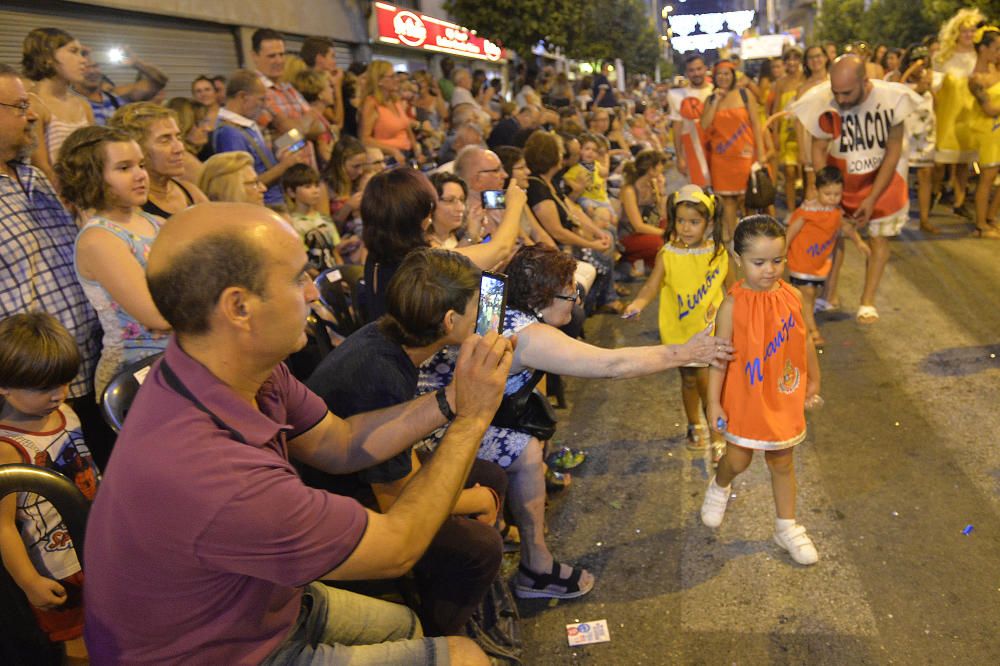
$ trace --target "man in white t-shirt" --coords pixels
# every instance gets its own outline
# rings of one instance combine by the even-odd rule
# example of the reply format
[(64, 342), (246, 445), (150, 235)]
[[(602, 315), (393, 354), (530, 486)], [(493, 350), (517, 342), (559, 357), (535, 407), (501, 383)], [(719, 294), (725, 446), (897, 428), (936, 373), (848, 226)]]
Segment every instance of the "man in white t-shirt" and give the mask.
[(688, 56), (685, 62), (685, 76), (688, 81), (688, 86), (671, 89), (668, 94), (669, 116), (672, 126), (678, 171), (687, 178), (687, 182), (706, 188), (710, 182), (705, 147), (705, 140), (700, 123), (704, 103), (712, 91), (712, 85), (707, 77), (707, 67), (703, 57), (699, 55)]
[(844, 173), (843, 207), (859, 229), (867, 226), (872, 251), (867, 263), (864, 287), (857, 316), (859, 323), (874, 323), (878, 318), (875, 302), (875, 294), (889, 256), (888, 239), (898, 234), (908, 217), (907, 159), (904, 149), (904, 120), (919, 104), (920, 98), (905, 85), (868, 79), (863, 60), (855, 55), (846, 55), (839, 58), (831, 68), (829, 83), (818, 85), (786, 108), (794, 114), (813, 138), (811, 168), (817, 169), (830, 164)]

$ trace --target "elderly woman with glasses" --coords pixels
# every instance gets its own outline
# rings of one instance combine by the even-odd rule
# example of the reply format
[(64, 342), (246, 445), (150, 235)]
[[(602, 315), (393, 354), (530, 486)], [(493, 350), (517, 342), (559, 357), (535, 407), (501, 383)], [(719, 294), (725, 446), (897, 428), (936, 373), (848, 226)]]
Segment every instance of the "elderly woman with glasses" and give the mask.
[[(731, 345), (702, 331), (683, 345), (663, 345), (606, 349), (593, 346), (567, 336), (557, 328), (569, 322), (578, 294), (573, 278), (575, 263), (572, 257), (549, 247), (534, 245), (520, 249), (507, 266), (508, 284), (506, 313), (500, 331), (505, 336), (517, 335), (517, 343), (505, 393), (508, 397), (526, 385), (537, 371), (587, 378), (625, 378), (642, 376), (692, 363), (718, 364), (730, 359)], [(514, 580), (515, 594), (522, 598), (574, 598), (586, 594), (594, 586), (594, 576), (582, 569), (556, 561), (545, 543), (544, 532), (545, 483), (542, 442), (527, 432), (514, 427), (493, 426), (488, 429), (480, 446), (478, 457), (498, 464), (509, 473), (508, 500), (521, 537), (521, 564)], [(458, 349), (450, 346), (421, 365), (420, 393), (434, 391), (450, 382)]]

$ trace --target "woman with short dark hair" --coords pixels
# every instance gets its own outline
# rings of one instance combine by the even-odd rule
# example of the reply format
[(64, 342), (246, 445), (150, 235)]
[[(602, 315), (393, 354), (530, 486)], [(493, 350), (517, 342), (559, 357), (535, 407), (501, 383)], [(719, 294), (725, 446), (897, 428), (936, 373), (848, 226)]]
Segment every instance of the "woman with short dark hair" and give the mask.
[[(410, 401), (417, 396), (418, 366), (448, 344), (460, 344), (472, 334), (476, 320), (479, 272), (466, 257), (442, 250), (420, 249), (408, 253), (388, 287), (386, 314), (350, 336), (321, 362), (308, 380), (308, 386), (325, 400), (335, 415), (344, 418)], [(496, 464), (476, 459), (449, 515), (413, 569), (419, 593), (417, 610), (427, 635), (460, 634), (496, 577), (502, 558), (502, 540), (494, 525), (507, 484), (505, 474)], [(412, 447), (379, 464), (364, 469), (346, 478), (330, 475), (308, 466), (301, 470), (304, 482), (308, 485), (355, 497), (373, 509), (386, 513), (421, 468), (421, 460)]]
[[(662, 345), (613, 349), (599, 348), (569, 337), (557, 328), (569, 322), (578, 293), (573, 280), (575, 259), (552, 248), (537, 245), (520, 248), (506, 268), (508, 277), (507, 308), (501, 331), (504, 336), (518, 336), (512, 365), (504, 393), (508, 397), (527, 385), (537, 371), (587, 378), (621, 378), (642, 376), (694, 362), (717, 363), (729, 359), (730, 344), (710, 336), (706, 329), (683, 345)], [(521, 535), (521, 564), (514, 580), (515, 592), (521, 598), (572, 598), (584, 595), (593, 587), (594, 577), (585, 570), (556, 562), (547, 546), (544, 537), (545, 484), (541, 442), (526, 431), (494, 425), (488, 428), (477, 457), (495, 462), (507, 470), (509, 476), (508, 499)], [(434, 391), (450, 382), (458, 349), (453, 347), (440, 352), (422, 365), (420, 392)]]
[[(433, 222), (432, 215), (438, 205), (438, 195), (430, 181), (420, 172), (408, 167), (397, 167), (373, 176), (365, 189), (361, 204), (361, 213), (363, 221), (363, 239), (368, 252), (365, 264), (365, 289), (363, 293), (362, 313), (367, 321), (376, 318), (385, 313), (385, 290), (399, 264), (412, 249), (430, 246), (426, 235)], [(480, 269), (492, 269), (507, 259), (498, 243), (482, 243), (454, 249), (466, 256)], [(506, 203), (504, 218), (521, 215), (525, 201), (525, 193), (513, 183), (505, 193)]]
[(599, 228), (577, 205), (566, 198), (554, 182), (554, 176), (562, 167), (562, 140), (555, 134), (539, 130), (531, 135), (525, 145), (524, 158), (531, 173), (527, 195), (532, 211), (544, 230), (562, 247), (569, 248), (578, 259), (594, 266), (598, 274), (590, 293), (599, 311), (620, 313), (623, 307), (614, 290), (611, 234)]

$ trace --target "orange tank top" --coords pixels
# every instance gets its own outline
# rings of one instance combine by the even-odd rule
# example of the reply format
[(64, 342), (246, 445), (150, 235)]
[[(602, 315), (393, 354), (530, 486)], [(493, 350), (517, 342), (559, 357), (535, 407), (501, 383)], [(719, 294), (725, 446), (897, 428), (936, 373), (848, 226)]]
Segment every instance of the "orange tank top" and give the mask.
[(813, 202), (806, 202), (793, 213), (789, 221), (789, 226), (798, 219), (805, 219), (804, 224), (789, 246), (787, 261), (790, 276), (802, 279), (821, 280), (828, 276), (832, 265), (832, 253), (841, 228), (843, 212), (841, 208), (822, 206)]
[(409, 118), (406, 114), (402, 102), (396, 102), (392, 106), (384, 105), (376, 105), (378, 115), (373, 130), (373, 139), (403, 151), (411, 150), (412, 146), (407, 130), (410, 124)]
[(799, 299), (788, 284), (780, 280), (776, 289), (764, 293), (745, 288), (741, 279), (729, 292), (734, 299), (732, 312), (734, 359), (729, 362), (722, 390), (722, 404), (728, 419), (725, 438), (736, 445), (759, 450), (779, 450), (796, 445), (804, 439), (806, 430), (804, 408), (807, 375), (806, 356), (806, 329)]

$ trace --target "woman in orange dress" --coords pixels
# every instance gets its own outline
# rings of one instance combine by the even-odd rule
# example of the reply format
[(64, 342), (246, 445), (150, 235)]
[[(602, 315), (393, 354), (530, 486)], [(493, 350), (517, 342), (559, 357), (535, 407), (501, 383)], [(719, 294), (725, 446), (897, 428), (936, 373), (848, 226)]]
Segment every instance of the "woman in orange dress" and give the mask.
[(723, 210), (724, 236), (726, 241), (730, 240), (741, 208), (748, 178), (755, 163), (762, 164), (764, 160), (764, 147), (757, 101), (746, 89), (736, 85), (735, 67), (731, 61), (722, 61), (715, 66), (713, 74), (716, 89), (706, 102), (700, 123), (707, 136), (709, 147), (709, 167), (712, 190), (722, 198)]
[(724, 516), (733, 479), (750, 465), (754, 450), (763, 450), (771, 476), (777, 516), (774, 540), (800, 564), (814, 564), (818, 559), (817, 550), (803, 527), (795, 522), (796, 486), (792, 451), (806, 437), (805, 406), (819, 402), (819, 369), (817, 353), (806, 330), (799, 291), (781, 280), (786, 253), (784, 229), (768, 215), (755, 215), (742, 219), (734, 232), (734, 258), (746, 277), (732, 288), (719, 309), (716, 321), (716, 336), (724, 340), (731, 337), (735, 358), (723, 369), (714, 367), (709, 370), (708, 424), (727, 439), (727, 448), (708, 487), (701, 511), (703, 524), (718, 528)]

